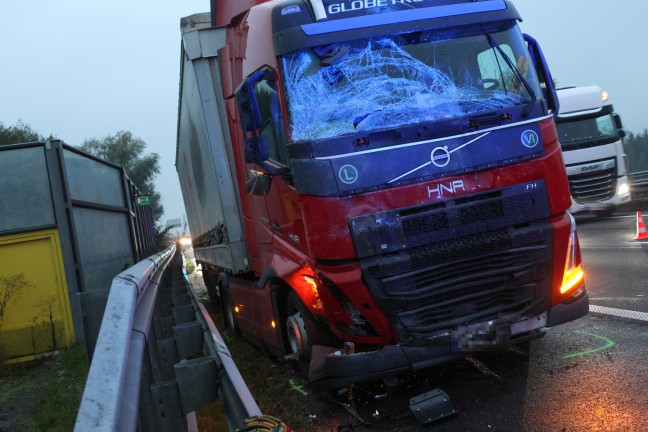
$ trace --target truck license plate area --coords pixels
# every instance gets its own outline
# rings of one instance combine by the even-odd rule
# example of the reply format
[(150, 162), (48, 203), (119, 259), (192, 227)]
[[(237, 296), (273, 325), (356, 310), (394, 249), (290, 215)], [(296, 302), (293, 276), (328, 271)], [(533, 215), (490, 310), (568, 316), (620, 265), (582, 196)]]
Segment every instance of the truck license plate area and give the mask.
[(607, 210), (611, 207), (610, 206), (606, 204), (601, 204), (596, 203), (592, 204), (585, 204), (584, 207), (586, 210), (593, 211), (603, 211)]
[(509, 344), (511, 339), (511, 328), (509, 324), (495, 324), (491, 322), (487, 322), (465, 326), (460, 326), (450, 333), (451, 343), (451, 351), (458, 352), (484, 351), (504, 346)]

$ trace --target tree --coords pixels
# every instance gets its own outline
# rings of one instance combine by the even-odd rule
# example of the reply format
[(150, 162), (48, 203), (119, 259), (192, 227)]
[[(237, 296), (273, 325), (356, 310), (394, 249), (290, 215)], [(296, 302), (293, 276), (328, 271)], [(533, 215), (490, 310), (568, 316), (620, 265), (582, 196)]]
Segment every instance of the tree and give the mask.
[(0, 121), (0, 145), (4, 145), (50, 140), (56, 139), (51, 135), (46, 138), (41, 135), (29, 125), (20, 120), (15, 125), (6, 127)]
[(144, 154), (146, 143), (141, 139), (133, 136), (131, 132), (119, 131), (112, 135), (107, 136), (102, 139), (86, 139), (80, 149), (107, 161), (124, 167), (129, 177), (142, 193), (150, 194), (153, 214), (157, 222), (164, 212), (160, 195), (155, 189), (153, 181), (160, 171), (159, 162), (160, 156), (156, 153)]
[(639, 172), (648, 170), (648, 129), (644, 129), (643, 133), (629, 133), (624, 140), (623, 145), (627, 158), (629, 164), (628, 169), (629, 172)]
[(155, 231), (156, 229), (156, 251), (160, 251), (164, 249), (170, 245), (173, 241), (171, 233), (172, 226), (165, 226), (167, 227), (160, 226), (156, 226)]

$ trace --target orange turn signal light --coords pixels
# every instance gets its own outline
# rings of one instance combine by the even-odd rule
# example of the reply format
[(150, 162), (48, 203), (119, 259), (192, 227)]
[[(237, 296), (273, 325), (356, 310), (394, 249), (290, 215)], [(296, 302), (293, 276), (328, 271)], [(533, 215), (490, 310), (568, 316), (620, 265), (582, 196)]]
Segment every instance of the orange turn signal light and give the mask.
[(563, 279), (563, 283), (560, 289), (560, 293), (564, 294), (568, 292), (581, 285), (581, 283), (584, 279), (584, 272), (581, 265), (579, 265), (567, 271), (566, 271)]

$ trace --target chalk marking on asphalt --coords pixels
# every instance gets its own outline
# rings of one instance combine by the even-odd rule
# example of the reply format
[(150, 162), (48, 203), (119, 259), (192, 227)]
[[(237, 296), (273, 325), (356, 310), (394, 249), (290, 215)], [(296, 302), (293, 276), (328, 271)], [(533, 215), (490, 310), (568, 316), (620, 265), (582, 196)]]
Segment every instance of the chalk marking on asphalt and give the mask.
[(464, 358), (467, 360), (476, 368), (481, 372), (486, 375), (494, 377), (500, 379), (500, 377), (497, 373), (493, 371), (481, 362), (475, 358), (471, 356), (468, 356)]
[(304, 386), (300, 385), (297, 383), (292, 379), (290, 379), (289, 382), (290, 386), (291, 384), (291, 389), (292, 389), (299, 392), (300, 393), (305, 396), (309, 395), (309, 392), (306, 390), (304, 390)]
[(595, 338), (600, 339), (606, 342), (603, 346), (596, 348), (583, 351), (575, 353), (564, 355), (560, 358), (567, 359), (575, 357), (589, 355), (612, 347), (616, 344), (614, 341), (606, 337), (592, 333), (581, 331), (574, 331), (577, 333), (587, 335)]
[(598, 313), (620, 317), (644, 321), (648, 321), (648, 313), (608, 307), (593, 305), (589, 305), (589, 311), (591, 312)]

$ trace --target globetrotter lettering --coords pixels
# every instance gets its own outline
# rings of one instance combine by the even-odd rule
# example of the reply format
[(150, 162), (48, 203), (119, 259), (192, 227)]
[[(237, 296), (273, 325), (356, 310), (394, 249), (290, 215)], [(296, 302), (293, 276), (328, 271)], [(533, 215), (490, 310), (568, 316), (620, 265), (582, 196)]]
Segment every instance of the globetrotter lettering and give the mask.
[(418, 3), (426, 0), (353, 0), (349, 2), (329, 4), (327, 10), (328, 14), (334, 14), (371, 8), (402, 4), (404, 5), (414, 3)]

